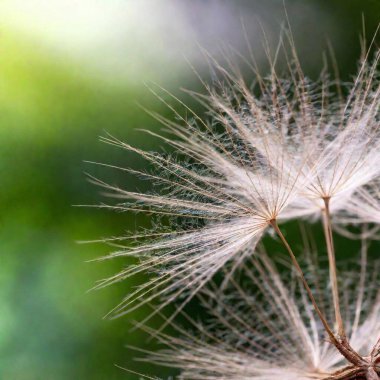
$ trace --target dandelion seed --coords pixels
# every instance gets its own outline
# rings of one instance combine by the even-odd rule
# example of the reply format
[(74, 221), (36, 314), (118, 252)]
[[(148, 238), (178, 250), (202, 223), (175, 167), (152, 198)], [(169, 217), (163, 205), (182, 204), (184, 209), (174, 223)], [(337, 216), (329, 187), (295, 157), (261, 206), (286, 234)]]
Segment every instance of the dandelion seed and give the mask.
[[(331, 86), (325, 78), (315, 84), (305, 78), (300, 70), (295, 51), (293, 61), (289, 61), (289, 80), (280, 79), (275, 70), (275, 62), (271, 60), (271, 75), (264, 79), (255, 71), (260, 95), (256, 97), (232, 66), (229, 71), (217, 63), (213, 62), (220, 76), (213, 88), (206, 86), (209, 95), (194, 95), (207, 106), (210, 119), (206, 121), (177, 99), (192, 118), (185, 118), (168, 105), (180, 122), (169, 121), (158, 115), (153, 115), (170, 130), (171, 138), (161, 138), (174, 148), (178, 157), (143, 151), (110, 136), (103, 138), (105, 142), (136, 153), (156, 167), (157, 172), (153, 174), (130, 169), (121, 169), (160, 184), (160, 193), (143, 194), (130, 191), (92, 179), (122, 203), (100, 206), (123, 211), (146, 212), (175, 222), (174, 229), (148, 232), (143, 243), (123, 247), (108, 257), (137, 257), (142, 261), (101, 282), (100, 287), (125, 279), (143, 271), (155, 271), (157, 275), (126, 297), (112, 313), (119, 315), (128, 312), (160, 296), (166, 297), (161, 307), (181, 297), (184, 305), (226, 264), (230, 264), (231, 274), (251, 253), (269, 227), (278, 226), (276, 222), (314, 214), (322, 209), (329, 257), (336, 316), (340, 334), (344, 335), (343, 323), (339, 314), (339, 299), (335, 277), (335, 255), (331, 237), (332, 231), (330, 213), (340, 209), (355, 190), (378, 175), (380, 168), (377, 164), (380, 153), (380, 143), (378, 127), (380, 95), (376, 71), (379, 53), (371, 66), (365, 60), (346, 101), (333, 101), (329, 90)], [(150, 89), (158, 98), (164, 101), (156, 91)]]
[[(171, 338), (160, 331), (155, 333), (172, 349), (152, 355), (155, 362), (182, 368), (184, 379), (271, 379), (378, 380), (380, 373), (380, 301), (378, 268), (374, 269), (370, 280), (365, 268), (367, 261), (365, 239), (363, 243), (361, 271), (337, 273), (333, 235), (333, 215), (342, 221), (380, 224), (380, 197), (377, 185), (380, 172), (380, 90), (378, 68), (380, 51), (376, 52), (372, 63), (364, 56), (353, 84), (348, 85), (346, 98), (338, 82), (329, 80), (323, 73), (316, 83), (306, 78), (300, 67), (292, 38), (289, 33), (290, 57), (282, 38), (273, 56), (267, 51), (271, 74), (262, 78), (254, 62), (247, 62), (255, 77), (255, 85), (249, 86), (234, 64), (227, 58), (225, 67), (210, 57), (215, 76), (213, 86), (205, 85), (206, 94), (188, 93), (206, 107), (206, 116), (202, 118), (180, 100), (157, 86), (149, 90), (174, 113), (175, 121), (151, 114), (168, 129), (171, 137), (155, 135), (174, 149), (171, 155), (143, 151), (110, 136), (101, 140), (139, 155), (157, 169), (153, 173), (123, 168), (119, 169), (151, 181), (159, 187), (157, 192), (137, 193), (90, 178), (119, 202), (99, 207), (152, 214), (162, 219), (161, 225), (149, 231), (111, 241), (119, 249), (104, 258), (137, 257), (140, 261), (100, 283), (102, 287), (146, 271), (154, 272), (154, 276), (131, 293), (111, 312), (120, 316), (161, 297), (162, 302), (154, 313), (176, 300), (181, 300), (177, 315), (198, 292), (214, 316), (214, 323), (207, 327), (194, 322), (204, 337), (197, 338), (185, 333), (186, 339)], [(301, 218), (322, 220), (328, 259), (328, 275), (296, 256), (279, 226), (282, 221)], [(269, 229), (276, 233), (290, 257), (295, 275), (291, 280), (281, 277), (275, 266), (263, 252), (257, 252), (257, 245)], [(256, 293), (244, 292), (233, 275), (240, 268), (256, 288)], [(289, 73), (285, 78), (277, 73), (277, 60), (283, 48)], [(222, 287), (210, 291), (205, 287), (222, 268), (224, 272)], [(191, 116), (183, 116), (160, 95), (160, 91), (169, 96)], [(173, 325), (175, 313), (165, 323)], [(336, 85), (339, 96), (332, 90)]]
[[(380, 169), (377, 164), (380, 153), (379, 123), (380, 113), (380, 89), (377, 69), (380, 56), (380, 51), (376, 54), (372, 65), (364, 58), (354, 83), (347, 90), (349, 94), (346, 99), (339, 98), (330, 90), (335, 84), (322, 75), (319, 83), (313, 83), (302, 74), (294, 51), (295, 60), (294, 67), (290, 68), (291, 79), (285, 80), (279, 78), (273, 68), (269, 78), (258, 78), (261, 94), (260, 98), (254, 97), (251, 91), (237, 75), (229, 75), (234, 85), (219, 91), (213, 90), (208, 98), (209, 109), (215, 119), (219, 120), (225, 127), (245, 136), (246, 145), (249, 149), (253, 148), (279, 172), (292, 173), (307, 177), (305, 190), (296, 197), (283, 214), (283, 218), (297, 218), (320, 213), (325, 206), (324, 200), (329, 200), (330, 206), (337, 210), (359, 188), (378, 176)], [(282, 159), (278, 160), (279, 153)]]
[[(333, 239), (331, 215), (340, 213), (350, 201), (353, 211), (356, 198), (368, 184), (379, 176), (380, 140), (379, 136), (380, 90), (377, 68), (380, 52), (376, 54), (372, 64), (365, 58), (346, 99), (339, 97), (336, 101), (331, 89), (334, 84), (322, 75), (319, 82), (313, 83), (302, 74), (292, 40), (289, 35), (292, 56), (286, 60), (289, 70), (288, 79), (283, 79), (276, 73), (276, 63), (281, 46), (286, 50), (282, 39), (273, 59), (268, 52), (270, 75), (264, 79), (252, 65), (256, 80), (256, 88), (249, 87), (234, 65), (227, 59), (227, 69), (211, 58), (216, 77), (213, 87), (205, 85), (206, 95), (190, 93), (207, 108), (208, 120), (203, 119), (179, 100), (168, 93), (191, 117), (184, 117), (171, 106), (151, 87), (152, 92), (173, 111), (177, 121), (167, 120), (159, 115), (153, 114), (171, 133), (171, 137), (160, 137), (176, 151), (171, 156), (139, 150), (111, 136), (105, 137), (103, 141), (140, 155), (158, 170), (154, 173), (145, 173), (130, 169), (120, 169), (155, 182), (159, 187), (158, 193), (137, 193), (91, 178), (94, 182), (106, 189), (120, 203), (100, 206), (121, 211), (145, 212), (161, 217), (169, 227), (129, 237), (136, 244), (118, 244), (119, 250), (105, 258), (137, 256), (140, 262), (101, 282), (99, 288), (145, 271), (153, 271), (156, 275), (133, 291), (112, 311), (113, 315), (125, 314), (160, 297), (163, 301), (154, 313), (177, 299), (182, 301), (177, 313), (210, 281), (221, 268), (228, 268), (223, 285), (228, 284), (237, 268), (254, 255), (256, 246), (269, 228), (274, 230), (286, 248), (302, 286), (302, 302), (310, 320), (310, 327), (299, 313), (296, 299), (287, 298), (290, 309), (283, 309), (282, 313), (291, 313), (285, 319), (298, 334), (303, 346), (308, 348), (307, 364), (314, 370), (330, 371), (334, 379), (349, 379), (349, 375), (366, 376), (368, 380), (376, 379), (380, 342), (375, 342), (369, 359), (362, 355), (356, 340), (368, 337), (368, 333), (355, 334), (360, 324), (360, 313), (351, 326), (341, 299), (350, 296), (339, 290)], [(316, 216), (322, 219), (329, 263), (329, 286), (331, 309), (319, 303), (313, 287), (277, 223), (290, 219)], [(334, 361), (331, 368), (323, 363), (320, 343), (322, 330), (328, 337), (336, 356), (349, 362), (341, 374)], [(269, 285), (282, 292), (284, 286), (271, 281), (280, 281), (274, 270)], [(305, 379), (310, 378), (303, 369), (297, 365)], [(265, 366), (265, 362), (258, 361), (256, 367)], [(274, 309), (279, 317), (278, 304)], [(171, 323), (176, 313), (166, 322)], [(271, 352), (277, 347), (265, 348)], [(313, 312), (319, 317), (314, 321)]]
[[(377, 164), (380, 152), (379, 126), (380, 104), (380, 90), (377, 69), (380, 53), (376, 54), (372, 66), (364, 59), (356, 79), (350, 90), (347, 100), (331, 101), (329, 91), (331, 85), (325, 78), (321, 78), (320, 92), (316, 91), (316, 85), (305, 79), (294, 51), (294, 69), (291, 73), (291, 80), (286, 81), (279, 79), (273, 68), (268, 80), (259, 78), (260, 88), (263, 94), (261, 99), (255, 98), (242, 81), (236, 76), (229, 75), (230, 80), (236, 84), (231, 91), (221, 91), (222, 95), (212, 92), (209, 98), (210, 109), (216, 109), (215, 118), (218, 112), (226, 114), (225, 128), (231, 127), (247, 136), (248, 146), (253, 147), (280, 173), (289, 170), (286, 163), (291, 162), (292, 169), (297, 175), (306, 177), (305, 188), (301, 189), (280, 215), (278, 219), (283, 219), (318, 215), (322, 217), (328, 254), (334, 306), (339, 335), (345, 337), (344, 326), (340, 311), (340, 303), (336, 280), (335, 253), (332, 236), (331, 214), (338, 212), (346, 203), (353, 193), (378, 176), (380, 168)], [(280, 164), (276, 161), (277, 151), (284, 151), (283, 156), (289, 158), (281, 160)], [(293, 256), (293, 260), (302, 277), (302, 272)], [(235, 106), (237, 98), (239, 107)]]
[[(279, 272), (276, 266), (264, 253), (254, 258), (248, 260), (239, 277), (247, 279), (248, 284), (232, 280), (228, 289), (221, 293), (214, 288), (210, 288), (202, 292), (201, 299), (212, 317), (207, 324), (199, 323), (188, 317), (198, 333), (191, 332), (173, 324), (179, 338), (160, 333), (159, 338), (167, 349), (151, 354), (147, 360), (162, 365), (181, 369), (180, 379), (203, 379), (265, 380), (278, 378), (291, 380), (334, 379), (365, 379), (369, 368), (352, 366), (326, 338), (326, 333), (297, 276), (290, 276), (288, 271)], [(378, 263), (368, 273), (364, 266), (361, 271), (347, 270), (341, 272), (342, 293), (340, 298), (345, 299), (345, 307), (343, 313), (352, 346), (362, 355), (368, 355), (377, 343), (374, 332), (380, 330), (380, 315), (379, 268)], [(308, 270), (308, 278), (324, 312), (333, 321), (333, 314), (331, 294), (326, 286), (329, 282), (328, 273), (314, 266), (310, 257), (304, 260)], [(375, 375), (380, 373), (380, 364), (374, 364)], [(377, 351), (375, 360), (380, 356)]]

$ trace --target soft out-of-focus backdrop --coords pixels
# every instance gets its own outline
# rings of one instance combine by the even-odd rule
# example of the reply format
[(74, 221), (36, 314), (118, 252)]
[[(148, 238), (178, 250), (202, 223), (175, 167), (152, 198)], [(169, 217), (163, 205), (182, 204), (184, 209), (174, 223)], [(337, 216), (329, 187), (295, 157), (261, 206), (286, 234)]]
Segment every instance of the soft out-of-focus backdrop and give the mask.
[[(96, 204), (103, 201), (98, 189), (86, 181), (84, 172), (95, 174), (111, 182), (123, 183), (120, 173), (86, 164), (84, 160), (112, 163), (121, 166), (141, 166), (145, 163), (112, 147), (98, 142), (98, 137), (108, 132), (135, 145), (150, 149), (160, 149), (157, 142), (134, 130), (140, 127), (158, 131), (161, 127), (138, 107), (137, 103), (163, 113), (168, 112), (144, 86), (144, 82), (156, 82), (176, 94), (181, 86), (197, 89), (199, 85), (187, 59), (200, 71), (208, 71), (199, 44), (217, 56), (221, 44), (229, 43), (239, 50), (245, 50), (243, 23), (259, 61), (263, 58), (259, 47), (262, 36), (260, 23), (264, 25), (270, 39), (276, 38), (284, 16), (283, 2), (279, 0), (235, 1), (103, 0), (2, 0), (0, 7), (0, 378), (15, 380), (50, 379), (138, 379), (137, 375), (122, 371), (113, 364), (164, 378), (168, 372), (132, 360), (133, 353), (126, 344), (147, 348), (151, 344), (143, 333), (130, 331), (131, 319), (142, 319), (144, 310), (116, 320), (101, 319), (134, 284), (126, 283), (95, 292), (87, 292), (96, 282), (122, 268), (123, 262), (85, 263), (107, 252), (109, 248), (98, 244), (83, 245), (76, 242), (121, 234), (141, 222), (133, 216), (71, 206), (77, 204)], [(313, 75), (320, 69), (327, 39), (334, 48), (343, 79), (354, 73), (359, 51), (359, 36), (364, 15), (367, 37), (372, 36), (380, 19), (380, 2), (375, 0), (287, 0), (286, 5), (300, 57), (306, 71)], [(134, 181), (128, 177), (125, 186), (134, 189)]]

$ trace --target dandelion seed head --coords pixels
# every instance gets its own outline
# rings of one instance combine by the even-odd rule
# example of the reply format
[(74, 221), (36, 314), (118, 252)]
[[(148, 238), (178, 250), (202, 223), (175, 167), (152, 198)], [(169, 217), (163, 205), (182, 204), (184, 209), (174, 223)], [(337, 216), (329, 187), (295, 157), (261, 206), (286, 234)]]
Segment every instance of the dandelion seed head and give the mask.
[[(241, 277), (250, 280), (245, 285), (236, 279), (231, 281), (229, 287), (220, 292), (213, 288), (203, 291), (201, 297), (204, 305), (212, 316), (207, 323), (196, 322), (189, 317), (196, 332), (183, 329), (175, 325), (179, 338), (160, 333), (159, 338), (168, 348), (150, 355), (148, 360), (158, 364), (181, 369), (180, 379), (222, 379), (247, 380), (256, 379), (265, 380), (274, 378), (308, 380), (325, 378), (346, 366), (344, 358), (326, 338), (325, 331), (314, 311), (297, 276), (289, 276), (288, 270), (279, 272), (277, 266), (263, 253), (260, 257), (254, 258), (242, 268)], [(374, 332), (380, 329), (380, 304), (378, 262), (371, 268), (360, 268), (367, 271), (367, 283), (361, 283), (359, 271), (353, 269), (341, 271), (342, 297), (345, 301), (344, 316), (352, 344), (359, 353), (368, 353), (378, 338)], [(333, 318), (331, 294), (328, 287), (328, 273), (316, 266), (309, 255), (304, 261), (308, 269), (308, 277), (324, 311), (329, 318)]]
[[(233, 88), (234, 97), (223, 91), (209, 96), (210, 107), (227, 114), (228, 118), (221, 120), (226, 127), (239, 131), (246, 138), (246, 146), (258, 152), (269, 165), (280, 175), (306, 177), (296, 182), (302, 184), (300, 191), (287, 212), (287, 216), (300, 217), (313, 214), (323, 208), (323, 199), (333, 199), (332, 204), (337, 203), (344, 204), (340, 199), (349, 197), (355, 191), (379, 175), (378, 163), (380, 148), (379, 132), (380, 104), (380, 89), (377, 69), (379, 54), (377, 53), (373, 63), (364, 61), (353, 84), (347, 88), (348, 96), (342, 100), (330, 90), (336, 84), (323, 76), (318, 83), (313, 83), (295, 70), (292, 80), (280, 80), (275, 72), (268, 78), (262, 79), (260, 85), (262, 95), (258, 100), (241, 81)], [(334, 204), (333, 209), (339, 210)]]
[[(116, 205), (102, 205), (121, 211), (145, 212), (162, 218), (164, 227), (147, 233), (145, 239), (133, 245), (127, 244), (108, 257), (138, 257), (140, 262), (103, 281), (99, 287), (120, 281), (143, 271), (155, 272), (156, 276), (129, 294), (115, 310), (115, 314), (127, 313), (157, 297), (164, 297), (163, 307), (178, 298), (183, 299), (183, 307), (223, 267), (228, 264), (232, 273), (249, 256), (254, 254), (256, 245), (274, 221), (284, 221), (295, 218), (319, 219), (326, 199), (331, 200), (330, 212), (339, 213), (353, 194), (379, 175), (380, 141), (379, 136), (380, 89), (376, 70), (379, 54), (375, 56), (374, 62), (364, 61), (354, 82), (349, 88), (347, 98), (337, 98), (332, 88), (336, 83), (323, 76), (316, 83), (305, 77), (295, 54), (288, 61), (289, 71), (288, 78), (282, 79), (271, 63), (271, 75), (262, 78), (255, 70), (256, 82), (250, 87), (232, 64), (224, 66), (210, 58), (215, 71), (215, 78), (212, 86), (205, 85), (206, 94), (192, 94), (206, 109), (206, 116), (202, 118), (181, 101), (162, 89), (152, 86), (150, 90), (174, 112), (174, 121), (156, 114), (152, 115), (168, 129), (169, 136), (158, 136), (175, 151), (174, 155), (168, 155), (143, 151), (111, 136), (105, 137), (103, 141), (140, 155), (156, 168), (155, 173), (146, 173), (131, 169), (121, 169), (158, 183), (157, 192), (138, 193), (94, 180), (119, 201)], [(184, 116), (165, 101), (159, 91), (171, 97), (190, 116)]]

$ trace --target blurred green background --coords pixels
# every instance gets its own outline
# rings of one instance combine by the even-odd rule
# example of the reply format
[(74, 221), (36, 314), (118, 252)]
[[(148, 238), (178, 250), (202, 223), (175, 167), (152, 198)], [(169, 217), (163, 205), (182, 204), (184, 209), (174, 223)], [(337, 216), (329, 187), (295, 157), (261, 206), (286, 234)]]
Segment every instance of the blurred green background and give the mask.
[[(254, 47), (260, 45), (259, 20), (264, 24), (270, 37), (276, 38), (284, 14), (282, 1), (149, 1), (114, 0), (104, 1), (44, 0), (0, 2), (0, 333), (0, 379), (24, 380), (43, 379), (135, 379), (139, 376), (120, 370), (114, 364), (147, 374), (165, 377), (167, 372), (133, 361), (134, 352), (126, 348), (127, 344), (147, 348), (152, 344), (142, 332), (130, 332), (131, 320), (143, 318), (144, 310), (124, 318), (108, 320), (101, 319), (139, 279), (98, 291), (86, 292), (99, 280), (120, 270), (125, 263), (118, 261), (95, 263), (85, 263), (110, 251), (101, 244), (77, 244), (81, 240), (90, 240), (119, 235), (140, 224), (133, 215), (120, 214), (89, 208), (72, 207), (79, 204), (99, 204), (103, 199), (97, 188), (87, 182), (84, 171), (132, 189), (136, 186), (131, 178), (122, 177), (119, 172), (85, 164), (84, 159), (124, 166), (140, 167), (145, 164), (117, 149), (98, 142), (98, 137), (108, 132), (133, 145), (150, 149), (160, 149), (157, 143), (134, 129), (145, 128), (158, 131), (161, 127), (140, 109), (137, 103), (164, 113), (168, 112), (146, 88), (143, 83), (153, 81), (176, 93), (179, 87), (199, 87), (184, 56), (191, 60), (200, 72), (208, 71), (197, 43), (217, 55), (221, 42), (228, 42), (244, 51), (241, 15)], [(288, 0), (286, 4), (300, 56), (306, 71), (313, 75), (320, 69), (327, 38), (332, 42), (344, 80), (354, 74), (359, 51), (359, 36), (364, 15), (367, 36), (371, 38), (380, 19), (380, 2), (376, 0)]]

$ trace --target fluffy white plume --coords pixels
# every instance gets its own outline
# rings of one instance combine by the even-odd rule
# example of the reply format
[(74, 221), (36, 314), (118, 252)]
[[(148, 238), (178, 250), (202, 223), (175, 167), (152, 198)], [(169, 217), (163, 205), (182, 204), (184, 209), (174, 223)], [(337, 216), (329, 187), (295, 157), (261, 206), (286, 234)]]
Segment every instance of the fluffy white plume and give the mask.
[(210, 89), (209, 97), (202, 97), (208, 102), (210, 113), (227, 129), (244, 136), (246, 149), (254, 149), (279, 173), (292, 173), (306, 177), (303, 183), (307, 185), (292, 201), (285, 211), (280, 217), (284, 219), (320, 215), (326, 200), (330, 201), (330, 212), (335, 212), (343, 208), (352, 194), (362, 186), (379, 176), (380, 168), (378, 164), (380, 157), (380, 95), (379, 76), (377, 68), (380, 56), (378, 51), (371, 65), (364, 57), (354, 82), (345, 89), (347, 97), (339, 96), (332, 89), (336, 86), (341, 94), (340, 85), (330, 81), (323, 74), (317, 84), (304, 77), (294, 52), (295, 61), (288, 72), (291, 79), (280, 79), (273, 68), (270, 77), (263, 79), (255, 72), (262, 97), (257, 98), (241, 79), (238, 73), (232, 74), (217, 66), (229, 80), (229, 86), (221, 85), (221, 90)]
[(355, 224), (372, 223), (379, 225), (380, 223), (380, 182), (377, 180), (359, 189), (350, 199), (346, 206), (345, 211), (338, 216), (338, 221)]
[[(160, 333), (159, 338), (168, 348), (151, 355), (148, 360), (163, 365), (182, 369), (179, 379), (204, 380), (223, 379), (246, 380), (257, 380), (279, 379), (289, 380), (340, 379), (344, 377), (332, 377), (352, 370), (343, 357), (326, 338), (325, 331), (314, 311), (297, 276), (290, 276), (288, 268), (279, 272), (275, 264), (264, 254), (247, 262), (240, 275), (248, 281), (242, 282), (231, 280), (229, 288), (221, 293), (212, 288), (202, 293), (203, 302), (212, 316), (208, 324), (199, 323), (188, 317), (197, 330), (196, 334), (175, 325), (179, 338)], [(363, 355), (368, 355), (376, 343), (378, 336), (374, 332), (380, 331), (380, 317), (379, 262), (367, 271), (365, 260), (360, 270), (342, 270), (340, 280), (342, 292), (341, 297), (344, 301), (343, 313), (348, 335), (355, 350)], [(328, 288), (328, 275), (313, 264), (309, 256), (304, 262), (307, 267), (308, 279), (326, 316), (333, 322), (333, 315), (331, 294)]]
[(252, 252), (269, 225), (278, 220), (319, 215), (326, 200), (334, 199), (330, 207), (330, 213), (340, 210), (356, 190), (378, 176), (380, 154), (379, 121), (380, 90), (376, 71), (379, 53), (371, 66), (365, 59), (347, 98), (334, 100), (331, 84), (323, 75), (318, 83), (313, 83), (304, 77), (295, 54), (289, 65), (289, 79), (280, 79), (275, 70), (275, 63), (271, 61), (271, 76), (263, 79), (253, 67), (257, 79), (256, 86), (249, 87), (231, 64), (230, 71), (213, 61), (218, 78), (212, 88), (206, 86), (208, 95), (195, 95), (208, 109), (209, 121), (205, 121), (180, 101), (176, 99), (190, 117), (182, 116), (170, 106), (177, 118), (175, 122), (154, 114), (171, 132), (171, 138), (161, 138), (175, 149), (173, 156), (142, 151), (112, 137), (103, 138), (106, 142), (139, 154), (158, 169), (154, 174), (128, 169), (121, 169), (158, 183), (159, 192), (146, 194), (133, 192), (95, 180), (121, 202), (115, 205), (103, 206), (122, 211), (145, 212), (163, 217), (164, 225), (173, 222), (175, 227), (160, 231), (155, 231), (133, 237), (144, 238), (143, 243), (120, 245), (121, 249), (108, 257), (133, 256), (142, 261), (103, 281), (100, 286), (121, 280), (146, 270), (155, 271), (157, 275), (128, 296), (115, 310), (116, 314), (132, 310), (141, 304), (161, 295), (167, 297), (162, 307), (180, 296), (186, 304), (222, 267), (231, 262), (231, 272)]

